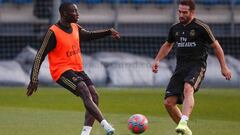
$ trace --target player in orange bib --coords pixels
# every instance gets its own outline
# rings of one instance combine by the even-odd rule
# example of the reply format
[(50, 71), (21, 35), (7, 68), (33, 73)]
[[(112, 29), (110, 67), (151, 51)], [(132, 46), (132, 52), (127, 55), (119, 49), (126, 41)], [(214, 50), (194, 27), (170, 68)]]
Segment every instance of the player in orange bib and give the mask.
[(53, 79), (55, 81), (60, 85), (67, 89), (71, 92), (77, 96), (81, 97), (84, 103), (86, 109), (84, 126), (81, 135), (89, 135), (91, 131), (95, 118), (102, 125), (106, 132), (106, 135), (114, 135), (115, 130), (104, 118), (98, 106), (99, 102), (98, 98), (99, 98), (95, 88), (91, 80), (84, 71), (80, 45), (81, 41), (92, 40), (102, 38), (111, 35), (115, 39), (119, 39), (120, 37), (119, 33), (115, 30), (113, 28), (105, 30), (93, 31), (88, 31), (79, 26), (77, 23), (79, 16), (78, 10), (76, 5), (72, 3), (62, 3), (59, 8), (61, 18), (57, 23), (51, 26), (46, 34), (43, 42), (40, 48), (37, 53), (32, 69), (30, 80), (27, 90), (27, 96), (31, 96), (37, 90), (38, 82), (38, 76), (41, 65), (47, 54), (48, 58), (50, 67), (50, 72)]

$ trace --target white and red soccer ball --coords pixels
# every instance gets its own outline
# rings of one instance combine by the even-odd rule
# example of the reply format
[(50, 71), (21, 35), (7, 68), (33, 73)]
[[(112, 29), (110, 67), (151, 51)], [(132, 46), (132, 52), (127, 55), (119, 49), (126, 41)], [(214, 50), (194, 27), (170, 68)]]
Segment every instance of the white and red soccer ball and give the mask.
[(131, 116), (128, 120), (128, 128), (132, 133), (136, 134), (140, 134), (144, 132), (148, 127), (148, 121), (147, 119), (144, 115), (140, 114), (135, 114)]

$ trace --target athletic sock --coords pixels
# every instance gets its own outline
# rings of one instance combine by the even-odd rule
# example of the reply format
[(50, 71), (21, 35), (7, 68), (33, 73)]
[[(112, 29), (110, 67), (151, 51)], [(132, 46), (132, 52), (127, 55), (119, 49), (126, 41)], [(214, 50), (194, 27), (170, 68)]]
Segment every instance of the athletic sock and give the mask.
[(184, 115), (181, 116), (181, 121), (183, 121), (187, 122), (189, 120), (188, 116)]
[(88, 126), (83, 126), (82, 132), (81, 135), (90, 135), (90, 133), (92, 129), (92, 127)]
[(112, 129), (112, 127), (105, 119), (100, 122), (102, 123), (100, 123), (102, 127), (106, 130)]

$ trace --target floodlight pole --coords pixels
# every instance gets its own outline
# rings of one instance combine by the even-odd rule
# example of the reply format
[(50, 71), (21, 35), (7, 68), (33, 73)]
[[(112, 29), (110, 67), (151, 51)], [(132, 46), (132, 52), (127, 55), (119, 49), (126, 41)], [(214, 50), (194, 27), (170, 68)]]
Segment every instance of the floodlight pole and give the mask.
[(176, 17), (177, 19), (176, 15), (178, 4), (178, 0), (174, 0), (173, 3), (173, 10), (172, 15), (173, 19), (173, 23), (176, 23), (177, 21)]
[(61, 0), (53, 0), (52, 16), (50, 20), (52, 20), (50, 22), (51, 24), (55, 23), (59, 20), (59, 16), (58, 9), (61, 3)]
[(115, 12), (114, 19), (114, 28), (117, 29), (118, 29), (119, 22), (118, 17), (119, 19), (119, 14), (118, 9), (119, 11), (119, 5), (120, 1), (119, 0), (115, 0), (114, 7)]
[(230, 22), (231, 26), (231, 36), (234, 36), (235, 30), (235, 17), (234, 19), (235, 14), (234, 10), (235, 6), (235, 1), (237, 0), (231, 0), (230, 6), (231, 18), (230, 17), (231, 21), (230, 19), (231, 23)]

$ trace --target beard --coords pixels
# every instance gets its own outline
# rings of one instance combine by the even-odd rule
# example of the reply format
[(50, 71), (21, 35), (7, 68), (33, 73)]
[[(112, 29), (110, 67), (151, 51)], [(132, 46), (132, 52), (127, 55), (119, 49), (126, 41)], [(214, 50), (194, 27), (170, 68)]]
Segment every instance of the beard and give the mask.
[(185, 24), (189, 23), (190, 19), (190, 17), (179, 17), (179, 19), (180, 23)]

